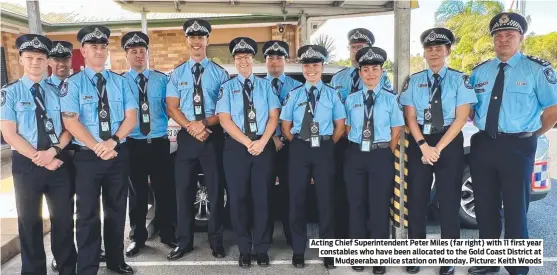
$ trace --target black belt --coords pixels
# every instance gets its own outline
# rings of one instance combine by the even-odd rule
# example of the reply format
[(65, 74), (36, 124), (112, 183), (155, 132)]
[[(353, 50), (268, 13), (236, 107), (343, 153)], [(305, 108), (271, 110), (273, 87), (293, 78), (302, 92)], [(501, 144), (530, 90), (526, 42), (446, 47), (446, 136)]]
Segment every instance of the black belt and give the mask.
[[(529, 138), (535, 135), (535, 133), (533, 132), (527, 132), (511, 133), (497, 132), (496, 136), (500, 136), (511, 137), (520, 139)], [(479, 131), (488, 136), (489, 136), (486, 131)]]
[[(432, 127), (431, 129), (432, 131), (430, 135), (437, 134), (443, 134), (447, 132), (450, 127), (450, 125), (448, 126), (443, 126), (442, 129), (438, 130), (434, 132), (434, 130), (433, 126), (430, 127)], [(421, 129), (423, 134), (423, 125), (419, 125), (421, 124), (418, 125), (420, 129), (420, 131)]]
[(168, 136), (167, 135), (163, 135), (163, 136), (155, 138), (137, 139), (128, 137), (129, 140), (137, 143), (141, 143), (150, 144), (154, 141), (161, 140), (168, 140)]
[[(379, 149), (383, 149), (391, 147), (389, 142), (377, 142), (379, 143), (375, 143), (371, 144), (370, 149), (372, 150)], [(349, 141), (349, 145), (352, 146), (357, 146), (359, 149), (360, 145), (359, 143), (352, 142), (354, 141)]]
[[(228, 133), (224, 133), (224, 139), (233, 139)], [(257, 139), (261, 139), (262, 135), (256, 135), (255, 137), (256, 141)]]
[[(311, 139), (310, 138), (306, 139), (300, 138), (302, 137), (298, 134), (294, 134), (293, 137), (301, 140), (306, 142), (310, 142)], [(326, 141), (332, 139), (332, 136), (330, 135), (320, 135), (321, 140)]]

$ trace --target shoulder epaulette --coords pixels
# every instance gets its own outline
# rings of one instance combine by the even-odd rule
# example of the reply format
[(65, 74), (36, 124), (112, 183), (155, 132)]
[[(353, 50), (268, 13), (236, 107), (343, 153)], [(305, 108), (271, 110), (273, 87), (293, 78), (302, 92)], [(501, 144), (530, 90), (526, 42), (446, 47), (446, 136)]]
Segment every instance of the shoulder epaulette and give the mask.
[(335, 76), (337, 74), (338, 74), (348, 69), (349, 69), (349, 67), (345, 67), (345, 68), (339, 71), (332, 75)]
[(477, 68), (491, 60), (492, 59), (487, 59), (489, 60), (486, 60), (475, 65), (472, 70), (476, 69)]
[(389, 89), (385, 88), (387, 87), (382, 87), (382, 90), (384, 90), (394, 95), (396, 95), (396, 94), (393, 90)]
[(291, 91), (295, 90), (299, 88), (300, 88), (306, 84), (302, 84), (300, 85), (299, 85), (291, 89)]
[(110, 70), (106, 70), (109, 72), (115, 75), (117, 75), (121, 77), (125, 77), (123, 75)]
[(458, 70), (448, 67), (448, 71), (449, 70), (460, 73), (465, 73), (463, 72)]
[(6, 84), (2, 87), (2, 89), (6, 88), (18, 82), (19, 82), (20, 79), (18, 79), (10, 83)]
[(184, 61), (176, 66), (175, 67), (172, 71), (177, 68), (181, 66), (187, 62), (189, 60), (185, 60), (187, 61)]
[(421, 73), (427, 70), (423, 70), (418, 72), (417, 72), (410, 75), (410, 77)]
[(231, 78), (222, 83), (221, 85), (223, 85), (228, 82), (234, 79), (235, 79), (235, 77), (231, 77)]
[(50, 79), (46, 79), (45, 82), (47, 84), (57, 89), (59, 89), (58, 86), (53, 83)]
[(215, 62), (211, 60), (209, 61), (218, 67), (226, 71), (227, 70), (222, 67), (222, 66)]
[(541, 65), (542, 66), (547, 67), (545, 66), (549, 66), (552, 64), (549, 61), (545, 60), (544, 59), (529, 55), (526, 55), (526, 57), (532, 61)]
[(152, 70), (152, 71), (163, 75), (166, 76), (168, 75), (160, 71), (153, 69)]
[(337, 90), (328, 84), (324, 83), (323, 83), (324, 85), (336, 91)]
[(83, 71), (79, 71), (77, 72), (76, 72), (70, 75), (65, 79), (67, 79), (71, 78), (71, 77), (76, 75), (80, 73), (81, 72)]

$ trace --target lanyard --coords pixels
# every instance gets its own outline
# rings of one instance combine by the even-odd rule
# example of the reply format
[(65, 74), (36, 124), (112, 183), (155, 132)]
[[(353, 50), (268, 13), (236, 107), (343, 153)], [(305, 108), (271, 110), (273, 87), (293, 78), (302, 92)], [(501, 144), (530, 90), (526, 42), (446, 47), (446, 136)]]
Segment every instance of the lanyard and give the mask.
[(93, 81), (92, 79), (87, 76), (90, 81), (95, 88), (96, 88), (97, 93), (99, 97), (99, 102), (101, 103), (101, 107), (104, 108), (104, 104), (103, 99), (106, 93), (106, 79), (104, 79), (104, 83), (103, 87), (102, 92), (99, 92), (97, 86)]
[(147, 91), (148, 81), (146, 77), (145, 86), (143, 87), (142, 88), (136, 80), (135, 83), (137, 84), (138, 88), (140, 91), (141, 95), (143, 95), (143, 98), (145, 102), (147, 98)]
[[(43, 102), (41, 91), (42, 89), (44, 93), (44, 91), (40, 85), (39, 86), (39, 90), (36, 92), (39, 94), (35, 94), (35, 99), (40, 107), (45, 117), (49, 117), (47, 115), (46, 109)], [(46, 96), (46, 91), (45, 94)]]
[(373, 114), (373, 111), (374, 105), (378, 96), (378, 93), (375, 93), (374, 97), (373, 95), (373, 103), (370, 107), (369, 110), (366, 104), (367, 98), (366, 100), (365, 93), (363, 95), (362, 93), (364, 105), (364, 112), (365, 116), (369, 122)]
[(195, 78), (195, 67), (192, 67), (191, 71), (195, 81), (194, 80), (194, 85), (197, 86), (199, 86), (200, 82), (201, 82), (202, 76), (204, 72), (204, 69), (201, 65), (200, 68), (201, 66), (200, 71), (199, 77)]
[(321, 94), (321, 90), (319, 90), (319, 91), (316, 98), (316, 105), (314, 110), (314, 107), (309, 99), (309, 93), (312, 93), (306, 90), (307, 101), (309, 106), (312, 117), (315, 117), (315, 113), (314, 113), (316, 109), (318, 103), (320, 99)]
[[(247, 89), (245, 89), (245, 85), (240, 82), (240, 84), (242, 84), (244, 94), (247, 96), (250, 106), (251, 107), (253, 107), (253, 92), (254, 94), (253, 88), (253, 84), (250, 79), (250, 86), (251, 94), (249, 94), (247, 93)], [(247, 78), (246, 80), (248, 80)]]
[(430, 93), (429, 100), (429, 102), (428, 102), (430, 105), (433, 99), (433, 98), (439, 90), (439, 89), (441, 86), (442, 82), (444, 79), (445, 78), (440, 76), (440, 79), (438, 83), (438, 86), (434, 87), (432, 87), (432, 85), (430, 81), (429, 75), (427, 75), (428, 87), (428, 88), (432, 89), (428, 92)]

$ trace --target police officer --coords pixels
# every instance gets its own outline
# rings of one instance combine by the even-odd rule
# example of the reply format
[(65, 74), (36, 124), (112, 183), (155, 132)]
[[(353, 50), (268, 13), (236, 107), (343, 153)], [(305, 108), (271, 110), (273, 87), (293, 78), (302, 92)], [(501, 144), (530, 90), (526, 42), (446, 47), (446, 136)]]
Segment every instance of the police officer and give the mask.
[[(285, 139), (280, 130), (280, 123), (273, 140), (277, 151), (274, 174), (278, 179), (278, 184), (272, 187), (271, 206), (272, 217), (271, 220), (270, 235), (272, 239), (274, 228), (274, 221), (277, 217), (282, 223), (287, 244), (291, 245), (291, 235), (288, 217), (289, 202), (288, 179), (288, 147), (289, 141)], [(262, 50), (266, 60), (267, 72), (266, 80), (270, 80), (274, 93), (279, 96), (281, 105), (289, 91), (302, 84), (300, 82), (289, 76), (284, 73), (284, 67), (286, 63), (286, 59), (289, 55), (289, 45), (284, 41), (271, 40), (264, 44)]]
[[(320, 238), (327, 239), (334, 239), (334, 182), (335, 164), (334, 147), (336, 143), (344, 133), (346, 113), (341, 101), (339, 93), (321, 81), (324, 63), (327, 57), (327, 52), (325, 48), (315, 45), (307, 45), (300, 48), (297, 54), (302, 64), (303, 75), (306, 80), (305, 84), (290, 91), (284, 101), (280, 117), (282, 134), (290, 141), (289, 163), (290, 219), (293, 252), (292, 263), (295, 267), (304, 268), (304, 255), (307, 239), (305, 208), (307, 188), (309, 184), (310, 177), (313, 177), (317, 194), (317, 200), (319, 212), (319, 230)], [(325, 257), (323, 261), (326, 268), (334, 268), (333, 258)]]
[(0, 93), (1, 119), (2, 134), (5, 140), (12, 148), (12, 172), (17, 206), (18, 224), (22, 263), (21, 274), (46, 274), (46, 261), (43, 241), (42, 210), (42, 196), (46, 196), (52, 225), (51, 247), (61, 274), (75, 274), (76, 252), (73, 240), (73, 211), (72, 188), (65, 162), (61, 160), (62, 151), (70, 141), (71, 137), (63, 128), (60, 113), (59, 89), (47, 82), (45, 76), (47, 65), (47, 58), (52, 46), (52, 41), (42, 35), (26, 34), (18, 37), (15, 45), (19, 52), (20, 57), (19, 61), (25, 71), (22, 78), (3, 87)]
[(167, 75), (156, 70), (147, 69), (149, 37), (141, 32), (129, 32), (122, 37), (121, 44), (131, 68), (122, 75), (128, 80), (135, 99), (140, 107), (138, 114), (138, 124), (130, 134), (128, 140), (130, 163), (130, 179), (131, 183), (129, 205), (129, 213), (132, 241), (126, 251), (126, 256), (136, 255), (145, 244), (148, 236), (146, 225), (146, 217), (148, 209), (149, 178), (156, 202), (156, 221), (161, 242), (173, 248), (176, 247), (173, 225), (176, 214), (175, 192), (171, 173), (170, 142), (167, 136), (168, 116), (166, 110), (166, 87), (168, 82)]
[(224, 169), (230, 197), (230, 206), (232, 227), (237, 236), (237, 244), (240, 252), (239, 267), (250, 267), (252, 243), (256, 253), (258, 266), (269, 266), (269, 258), (267, 253), (271, 239), (269, 225), (269, 196), (275, 152), (275, 148), (271, 139), (275, 132), (278, 122), (280, 101), (273, 91), (270, 82), (263, 78), (257, 77), (252, 73), (253, 59), (257, 52), (257, 43), (249, 37), (238, 37), (229, 42), (229, 49), (234, 58), (235, 66), (238, 71), (238, 76), (224, 83), (220, 89), (216, 112), (226, 133), (223, 157)]
[[(483, 239), (496, 239), (500, 237), (502, 227), (500, 210), (503, 201), (504, 207), (505, 231), (505, 239), (528, 239), (527, 216), (531, 181), (538, 138), (554, 126), (557, 119), (557, 77), (550, 63), (535, 57), (524, 55), (519, 51), (527, 29), (527, 22), (520, 14), (504, 12), (492, 18), (489, 27), (494, 43), (496, 58), (486, 61), (473, 69), (470, 82), (474, 87), (478, 102), (474, 108), (474, 124), (481, 130), (471, 138), (471, 147), (470, 166), (475, 198), (479, 237)], [(473, 267), (468, 270), (472, 274), (485, 274), (499, 271), (499, 266), (491, 267)], [(512, 275), (527, 274), (530, 268), (524, 266), (506, 266), (507, 271)]]
[[(356, 55), (356, 59), (360, 68), (359, 73), (363, 84), (361, 89), (348, 95), (345, 104), (347, 116), (346, 122), (349, 142), (349, 147), (346, 153), (344, 175), (348, 197), (350, 213), (349, 237), (356, 239), (389, 239), (389, 218), (390, 200), (394, 184), (394, 150), (398, 144), (401, 128), (405, 124), (402, 111), (398, 104), (396, 93), (380, 84), (383, 72), (382, 66), (387, 59), (387, 54), (383, 49), (376, 47), (366, 47), (359, 50)], [(374, 274), (384, 274), (387, 269), (383, 266), (376, 266), (372, 268)], [(363, 266), (353, 266), (354, 271), (363, 271)]]
[(79, 199), (77, 205), (77, 229), (78, 259), (77, 264), (78, 274), (97, 274), (99, 268), (100, 240), (99, 198), (102, 190), (104, 217), (104, 233), (107, 268), (120, 274), (133, 274), (133, 269), (124, 262), (123, 243), (127, 196), (128, 192), (128, 149), (125, 142), (126, 138), (137, 124), (137, 103), (134, 98), (127, 80), (123, 77), (104, 68), (108, 52), (110, 30), (104, 26), (93, 25), (82, 28), (76, 36), (81, 45), (81, 52), (84, 57), (86, 66), (84, 70), (74, 74), (65, 80), (61, 93), (61, 109), (65, 127), (73, 135), (76, 148), (74, 159), (76, 170), (76, 194)]
[(205, 184), (212, 207), (208, 227), (209, 242), (214, 257), (221, 258), (225, 256), (222, 240), (223, 230), (222, 220), (223, 188), (220, 183), (220, 165), (218, 149), (223, 137), (219, 124), (219, 119), (215, 112), (215, 108), (220, 85), (229, 79), (228, 73), (220, 66), (207, 58), (206, 52), (211, 26), (207, 21), (200, 19), (190, 19), (184, 23), (183, 29), (187, 38), (187, 45), (190, 52), (190, 59), (177, 67), (172, 71), (167, 88), (168, 115), (182, 127), (177, 136), (178, 148), (175, 163), (176, 193), (178, 221), (177, 234), (179, 245), (166, 257), (170, 260), (177, 260), (193, 250), (194, 232), (194, 222), (197, 175), (196, 163), (199, 162), (203, 170)]
[[(461, 130), (466, 122), (472, 104), (477, 102), (468, 80), (468, 76), (463, 73), (447, 67), (445, 60), (450, 53), (451, 46), (454, 42), (454, 36), (450, 30), (443, 28), (433, 28), (423, 32), (420, 38), (424, 49), (424, 56), (428, 64), (429, 69), (413, 74), (406, 80), (400, 100), (405, 109), (406, 120), (411, 133), (409, 138), (408, 155), (408, 230), (409, 238), (416, 239), (426, 239), (426, 221), (427, 211), (430, 199), (431, 185), (434, 173), (436, 180), (436, 196), (440, 206), (441, 239), (456, 239), (460, 237), (460, 226), (459, 213), (461, 188), (464, 165), (463, 135)], [(439, 273), (443, 275), (454, 274), (456, 268), (449, 266), (442, 266)], [(419, 272), (420, 266), (407, 266), (406, 271), (413, 274)]]

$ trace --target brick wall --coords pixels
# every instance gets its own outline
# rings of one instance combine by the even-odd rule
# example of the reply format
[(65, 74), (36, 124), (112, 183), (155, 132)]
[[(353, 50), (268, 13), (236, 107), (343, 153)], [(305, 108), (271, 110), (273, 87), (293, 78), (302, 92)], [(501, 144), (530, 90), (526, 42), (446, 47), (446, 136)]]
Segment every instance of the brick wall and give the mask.
[(20, 78), (23, 74), (23, 67), (19, 63), (19, 53), (15, 46), (15, 42), (19, 34), (15, 34), (6, 32), (1, 32), (1, 37), (2, 39), (1, 44), (4, 48), (6, 60), (6, 67), (7, 71), (8, 79), (7, 83), (10, 83)]
[[(153, 30), (148, 32), (150, 40), (149, 55), (150, 53), (150, 68), (165, 72), (169, 71), (189, 58), (189, 54), (186, 48), (186, 39), (182, 29), (178, 30)], [(293, 61), (296, 56), (296, 50), (299, 46), (298, 39), (299, 34), (298, 27), (289, 25), (285, 27), (284, 33), (279, 33), (277, 27), (236, 28), (220, 29), (213, 29), (212, 33), (209, 39), (209, 45), (227, 45), (233, 38), (241, 36), (247, 36), (253, 39), (257, 42), (264, 42), (273, 39), (286, 41), (290, 46), (290, 55), (289, 62)], [(15, 48), (15, 40), (18, 35), (10, 33), (2, 32), (2, 45), (6, 48), (8, 71), (8, 77), (10, 81), (14, 81), (22, 76), (23, 70), (18, 61), (18, 52)], [(111, 70), (120, 73), (128, 70), (129, 68), (124, 51), (121, 47), (121, 35), (113, 35), (110, 39), (109, 47), (110, 55)], [(80, 45), (76, 38), (76, 34), (46, 34), (52, 40), (63, 40), (73, 43), (74, 49), (78, 49)], [(122, 36), (127, 32), (122, 32)]]

